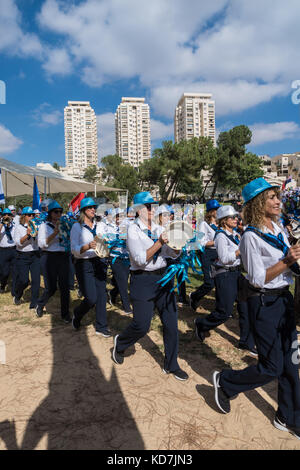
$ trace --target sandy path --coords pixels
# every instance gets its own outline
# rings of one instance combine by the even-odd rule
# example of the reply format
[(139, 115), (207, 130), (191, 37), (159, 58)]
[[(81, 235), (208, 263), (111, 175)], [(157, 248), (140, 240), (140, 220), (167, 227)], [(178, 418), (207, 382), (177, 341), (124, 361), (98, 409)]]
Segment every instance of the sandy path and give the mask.
[[(189, 330), (186, 337), (195, 342), (195, 352), (186, 352), (182, 341), (180, 347), (180, 364), (190, 375), (189, 381), (184, 383), (162, 373), (161, 338), (155, 330), (129, 351), (122, 366), (115, 365), (111, 360), (112, 338), (106, 339), (95, 336), (93, 326), (89, 325), (75, 333), (69, 325), (60, 325), (57, 321), (52, 324), (50, 315), (46, 315), (40, 320), (34, 318), (30, 324), (14, 321), (24, 307), (19, 306), (12, 313), (10, 307), (5, 307), (1, 317), (0, 336), (6, 347), (6, 364), (0, 364), (0, 449), (152, 449), (300, 449), (300, 442), (288, 433), (278, 431), (271, 424), (274, 415), (276, 391), (276, 383), (238, 397), (232, 403), (232, 412), (226, 416), (217, 412), (213, 398), (213, 389), (210, 382), (212, 370), (228, 363), (228, 357), (233, 358), (235, 354), (231, 339), (236, 337), (233, 328), (222, 326), (207, 339), (207, 346), (199, 346)], [(244, 366), (255, 360), (245, 355)], [(221, 340), (224, 346), (218, 353)]]

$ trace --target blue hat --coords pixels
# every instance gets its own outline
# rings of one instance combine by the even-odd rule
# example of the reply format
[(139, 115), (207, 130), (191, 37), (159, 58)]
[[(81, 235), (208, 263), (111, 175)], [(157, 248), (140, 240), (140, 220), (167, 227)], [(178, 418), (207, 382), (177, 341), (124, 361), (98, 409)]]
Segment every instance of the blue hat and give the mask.
[(49, 205), (48, 208), (48, 212), (53, 211), (51, 210), (58, 209), (63, 210), (63, 209), (59, 204), (57, 201), (53, 200)]
[(25, 206), (22, 210), (22, 215), (25, 215), (34, 214), (34, 212), (32, 208), (33, 207), (28, 206), (26, 208)]
[(207, 200), (206, 207), (206, 211), (209, 211), (215, 209), (217, 209), (222, 206), (220, 204), (216, 199), (212, 199), (208, 201)]
[(3, 210), (3, 214), (12, 214), (10, 210), (11, 209), (6, 208)]
[(80, 205), (80, 210), (81, 210), (87, 207), (97, 207), (97, 203), (90, 197), (88, 197), (83, 199), (82, 198)]
[(156, 202), (153, 198), (149, 192), (140, 192), (135, 195), (133, 199), (133, 206), (135, 209), (142, 205), (147, 204), (155, 204)]
[(271, 189), (276, 187), (280, 187), (277, 185), (270, 185), (264, 178), (260, 177), (255, 179), (249, 183), (243, 188), (242, 192), (242, 196), (245, 204), (247, 203), (255, 197), (266, 190)]

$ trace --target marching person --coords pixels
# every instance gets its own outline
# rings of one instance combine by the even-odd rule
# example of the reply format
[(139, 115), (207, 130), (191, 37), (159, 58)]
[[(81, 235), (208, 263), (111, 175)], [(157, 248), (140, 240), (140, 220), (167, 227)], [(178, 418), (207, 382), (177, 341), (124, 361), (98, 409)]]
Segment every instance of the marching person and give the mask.
[[(155, 212), (155, 221), (156, 223), (164, 228), (170, 223), (170, 216), (171, 216), (169, 207), (168, 206), (163, 204), (158, 207)], [(182, 307), (185, 305), (189, 305), (187, 301), (186, 294), (186, 285), (184, 281), (179, 285), (178, 299), (177, 303), (178, 307)], [(170, 258), (167, 260), (168, 264), (176, 264), (177, 260), (175, 260)]]
[[(126, 247), (120, 246), (115, 246), (111, 251), (110, 257), (111, 259), (111, 267), (113, 275), (112, 279), (113, 289), (110, 290), (109, 294), (112, 304), (116, 304), (116, 297), (120, 294), (122, 304), (124, 312), (127, 316), (132, 313), (128, 291), (128, 282), (130, 269), (129, 256)], [(115, 225), (107, 228), (108, 236), (110, 234), (116, 237), (116, 241), (120, 240), (120, 235), (124, 234), (126, 235), (127, 230), (125, 225), (122, 225), (122, 221), (123, 211), (118, 208), (112, 211), (112, 214), (115, 219)]]
[(163, 335), (165, 355), (163, 373), (172, 374), (176, 379), (184, 381), (188, 379), (187, 373), (182, 370), (177, 362), (178, 346), (177, 310), (175, 296), (171, 290), (174, 283), (170, 282), (163, 287), (158, 282), (162, 280), (167, 267), (166, 257), (177, 257), (178, 255), (166, 245), (168, 240), (163, 228), (153, 223), (155, 202), (149, 192), (142, 192), (135, 195), (133, 200), (138, 216), (134, 223), (129, 226), (127, 236), (127, 245), (129, 253), (131, 266), (130, 295), (133, 307), (133, 320), (123, 332), (115, 336), (112, 358), (115, 363), (122, 364), (124, 360), (124, 351), (129, 347), (134, 344), (141, 338), (146, 335), (149, 330), (155, 306), (158, 310), (163, 326)]
[(247, 226), (241, 242), (240, 249), (244, 266), (248, 273), (248, 289), (247, 294), (251, 325), (258, 353), (258, 363), (242, 370), (235, 370), (229, 369), (213, 372), (213, 381), (215, 389), (215, 401), (220, 410), (224, 413), (230, 413), (230, 398), (240, 393), (260, 387), (278, 378), (278, 406), (274, 420), (274, 426), (281, 431), (290, 432), (300, 440), (300, 386), (298, 370), (299, 366), (297, 334), (294, 315), (293, 297), (289, 290), (289, 286), (292, 282), (292, 272), (299, 274), (299, 267), (296, 262), (300, 257), (300, 245), (290, 247), (285, 233), (277, 223), (280, 212), (279, 188), (271, 185), (262, 178), (257, 178), (245, 186), (242, 193), (245, 202), (244, 215), (244, 221)]
[(80, 327), (81, 321), (85, 314), (94, 306), (96, 307), (96, 334), (107, 338), (111, 336), (110, 332), (107, 325), (106, 304), (106, 283), (107, 259), (103, 259), (98, 257), (95, 251), (96, 245), (95, 237), (97, 233), (96, 227), (95, 216), (97, 205), (92, 198), (88, 197), (81, 200), (80, 205), (80, 214), (79, 221), (72, 226), (70, 238), (71, 238), (71, 250), (75, 260), (75, 268), (80, 290), (84, 297), (80, 304), (74, 310), (74, 314), (72, 320), (72, 326), (77, 331)]
[(33, 209), (27, 206), (23, 208), (19, 223), (16, 227), (15, 232), (15, 240), (17, 253), (16, 258), (16, 271), (17, 273), (16, 278), (14, 302), (15, 305), (19, 305), (24, 291), (29, 284), (29, 271), (31, 278), (31, 296), (30, 309), (36, 309), (39, 294), (40, 284), (40, 255), (37, 240), (31, 236), (31, 227), (29, 226), (29, 222), (34, 215)]
[(54, 199), (48, 206), (48, 217), (46, 222), (40, 225), (38, 233), (38, 245), (41, 250), (41, 263), (44, 280), (45, 289), (41, 297), (37, 300), (36, 314), (39, 318), (43, 316), (43, 309), (51, 297), (55, 294), (57, 287), (57, 282), (60, 292), (61, 319), (66, 323), (70, 323), (71, 319), (69, 313), (70, 296), (69, 283), (69, 254), (60, 243), (59, 233), (60, 219), (62, 215), (63, 209)]
[(247, 350), (252, 355), (257, 357), (257, 353), (254, 347), (254, 343), (253, 336), (250, 329), (247, 302), (243, 300), (238, 300), (239, 287), (242, 279), (242, 269), (239, 246), (240, 240), (240, 235), (233, 231), (237, 228), (238, 218), (238, 214), (232, 206), (227, 205), (218, 208), (217, 213), (219, 228), (216, 232), (215, 239), (215, 245), (217, 253), (217, 259), (214, 267), (215, 271), (216, 301), (215, 310), (211, 314), (199, 317), (195, 319), (196, 331), (196, 335), (199, 340), (203, 341), (205, 337), (205, 333), (214, 328), (224, 323), (232, 314), (234, 304), (237, 299), (237, 309), (239, 314), (240, 340), (238, 345), (239, 349)]
[(221, 206), (217, 200), (213, 199), (206, 202), (206, 209), (205, 220), (199, 224), (199, 232), (203, 232), (205, 234), (200, 243), (205, 247), (204, 251), (199, 253), (199, 256), (202, 268), (204, 279), (204, 283), (196, 290), (190, 293), (189, 298), (190, 302), (190, 306), (195, 312), (201, 300), (201, 299), (213, 289), (215, 285), (210, 273), (212, 264), (217, 260), (217, 254), (214, 239), (216, 232), (218, 229), (216, 215), (217, 211)]
[(7, 208), (3, 210), (0, 225), (0, 293), (4, 293), (8, 280), (10, 274), (11, 272), (12, 282), (11, 293), (14, 298), (15, 295), (15, 287), (16, 271), (15, 267), (16, 255), (16, 245), (14, 240), (15, 230), (15, 226), (13, 222), (13, 217), (10, 210)]

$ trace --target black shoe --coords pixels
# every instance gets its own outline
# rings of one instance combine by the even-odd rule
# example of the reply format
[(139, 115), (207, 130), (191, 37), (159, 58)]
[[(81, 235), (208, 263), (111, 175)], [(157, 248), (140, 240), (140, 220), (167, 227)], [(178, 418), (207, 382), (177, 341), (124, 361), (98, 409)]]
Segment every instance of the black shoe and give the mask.
[(215, 390), (215, 400), (218, 407), (222, 412), (226, 414), (230, 412), (231, 408), (230, 405), (230, 401), (229, 399), (223, 391), (220, 385), (219, 384), (220, 372), (216, 371), (213, 374), (213, 383)]
[(20, 305), (21, 303), (21, 299), (16, 297), (15, 295), (13, 298), (13, 303), (16, 305)]
[(249, 348), (245, 345), (241, 343), (238, 344), (238, 349), (243, 350), (247, 352), (252, 356), (254, 357), (258, 357), (258, 353), (255, 347), (253, 348)]
[(80, 320), (76, 319), (75, 315), (73, 315), (72, 322), (72, 326), (74, 330), (78, 331), (80, 328)]
[(69, 314), (65, 316), (61, 316), (62, 321), (67, 324), (71, 323), (72, 321), (72, 320)]
[(41, 317), (43, 316), (43, 307), (41, 306), (37, 305), (35, 309), (36, 311), (36, 316), (40, 318)]
[(197, 309), (197, 304), (193, 301), (192, 296), (193, 293), (191, 292), (189, 295), (189, 305), (192, 309), (192, 310), (196, 311)]
[(279, 430), (287, 432), (289, 432), (294, 435), (297, 439), (300, 439), (300, 428), (297, 428), (293, 426), (289, 426), (283, 421), (281, 417), (279, 417), (278, 413), (276, 413), (275, 418), (273, 422), (274, 426)]
[(100, 331), (96, 331), (96, 335), (100, 335), (106, 338), (111, 337), (112, 335), (112, 333), (107, 329)]
[(180, 368), (175, 371), (169, 371), (165, 369), (163, 369), (163, 372), (166, 374), (171, 374), (177, 379), (182, 381), (186, 381), (189, 377), (187, 373), (181, 369)]
[(197, 325), (197, 321), (196, 321), (197, 319), (194, 320), (195, 328), (195, 334), (197, 339), (201, 342), (203, 342), (205, 339), (205, 333), (203, 332), (199, 329), (199, 325)]
[(83, 295), (81, 291), (79, 290), (81, 289), (77, 289), (77, 294), (78, 298), (81, 298)]
[(0, 294), (5, 293), (5, 287), (2, 287), (1, 285), (0, 290)]
[(120, 365), (123, 364), (124, 360), (124, 357), (122, 353), (118, 353), (117, 350), (117, 340), (119, 336), (120, 335), (116, 335), (114, 339), (114, 346), (112, 354), (113, 361), (116, 363)]
[(29, 309), (36, 309), (37, 305), (35, 304), (30, 304)]

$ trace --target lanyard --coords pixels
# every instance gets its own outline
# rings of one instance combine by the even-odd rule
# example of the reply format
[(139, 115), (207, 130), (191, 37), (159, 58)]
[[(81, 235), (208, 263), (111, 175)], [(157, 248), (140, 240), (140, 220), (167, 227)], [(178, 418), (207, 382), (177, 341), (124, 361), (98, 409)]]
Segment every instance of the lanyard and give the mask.
[(232, 235), (228, 235), (223, 229), (219, 229), (216, 231), (215, 238), (219, 233), (223, 233), (226, 237), (234, 243), (234, 244), (239, 245), (240, 241), (240, 239), (238, 235), (233, 236), (233, 233)]
[(85, 227), (89, 232), (93, 234), (94, 238), (96, 235), (96, 225), (92, 228), (91, 229), (88, 225), (84, 224), (83, 227)]
[(288, 245), (284, 242), (283, 236), (281, 232), (276, 236), (268, 233), (264, 233), (257, 228), (252, 226), (248, 226), (245, 231), (245, 232), (249, 231), (253, 232), (257, 235), (267, 243), (277, 249), (282, 251), (285, 256), (286, 256), (289, 250), (289, 249)]
[(210, 226), (215, 232), (219, 229), (218, 228), (215, 224), (210, 224)]

